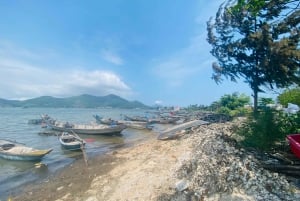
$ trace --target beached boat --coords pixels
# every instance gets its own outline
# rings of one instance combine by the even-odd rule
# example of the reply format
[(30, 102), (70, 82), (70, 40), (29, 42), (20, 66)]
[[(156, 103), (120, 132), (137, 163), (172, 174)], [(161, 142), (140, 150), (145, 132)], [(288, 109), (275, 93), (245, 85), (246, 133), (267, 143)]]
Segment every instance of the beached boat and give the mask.
[(149, 122), (149, 118), (140, 116), (135, 116), (131, 117), (126, 115), (123, 115), (124, 120), (127, 121), (132, 121), (145, 122)]
[(165, 131), (160, 132), (159, 136), (156, 138), (160, 140), (165, 140), (174, 139), (178, 137), (179, 137), (185, 133), (181, 133), (180, 131), (192, 128), (192, 127), (196, 127), (202, 125), (204, 125), (210, 123), (205, 121), (199, 120), (191, 120), (193, 121), (186, 122), (169, 128), (164, 130)]
[(11, 160), (27, 160), (32, 161), (39, 160), (47, 154), (51, 152), (53, 150), (51, 149), (42, 150), (31, 148), (19, 143), (7, 140), (0, 140), (0, 157)]
[(59, 141), (61, 144), (63, 148), (70, 150), (79, 150), (83, 148), (86, 142), (77, 135), (73, 133), (66, 132), (62, 132), (62, 134), (63, 135), (59, 136)]
[(118, 122), (125, 125), (129, 128), (143, 130), (145, 129), (150, 130), (153, 128), (153, 125), (149, 124), (148, 122), (134, 121), (129, 121), (122, 120), (118, 121)]
[(287, 136), (287, 140), (288, 140), (291, 151), (299, 158), (300, 158), (300, 134), (292, 134)]
[(74, 124), (59, 122), (54, 123), (56, 124), (50, 124), (47, 126), (53, 130), (64, 132), (71, 132), (73, 131), (78, 134), (96, 135), (100, 134), (101, 135), (108, 135), (119, 134), (127, 127), (124, 125), (112, 125), (94, 124), (96, 125), (90, 124)]

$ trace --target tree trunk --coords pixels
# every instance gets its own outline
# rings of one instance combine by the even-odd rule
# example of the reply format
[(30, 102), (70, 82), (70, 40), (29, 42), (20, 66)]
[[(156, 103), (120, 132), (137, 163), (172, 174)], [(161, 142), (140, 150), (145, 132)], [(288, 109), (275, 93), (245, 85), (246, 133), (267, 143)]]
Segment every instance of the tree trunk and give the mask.
[(258, 113), (257, 112), (258, 106), (258, 91), (259, 90), (255, 89), (253, 91), (254, 95), (253, 93), (254, 103), (254, 114)]

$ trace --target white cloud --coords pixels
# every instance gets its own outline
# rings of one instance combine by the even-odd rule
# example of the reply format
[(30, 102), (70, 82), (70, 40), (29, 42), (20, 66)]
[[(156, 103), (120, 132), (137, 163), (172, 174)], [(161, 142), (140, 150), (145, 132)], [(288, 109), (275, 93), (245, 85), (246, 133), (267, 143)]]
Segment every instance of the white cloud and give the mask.
[(104, 60), (108, 62), (112, 63), (116, 65), (123, 65), (124, 62), (122, 58), (117, 54), (111, 50), (107, 49), (103, 49), (101, 52), (101, 55)]
[(48, 69), (32, 64), (26, 55), (35, 55), (29, 51), (23, 51), (27, 53), (18, 57), (14, 56), (17, 54), (5, 55), (2, 54), (6, 49), (0, 46), (0, 94), (0, 98), (15, 99), (24, 99), (47, 95), (58, 97), (64, 97), (84, 94), (88, 94), (100, 96), (110, 94), (115, 94), (128, 99), (133, 94), (131, 88), (123, 81), (121, 77), (113, 72), (100, 70), (82, 70), (66, 68), (56, 69), (54, 68)]
[(160, 100), (156, 100), (155, 103), (157, 105), (162, 105), (163, 103), (164, 102)]

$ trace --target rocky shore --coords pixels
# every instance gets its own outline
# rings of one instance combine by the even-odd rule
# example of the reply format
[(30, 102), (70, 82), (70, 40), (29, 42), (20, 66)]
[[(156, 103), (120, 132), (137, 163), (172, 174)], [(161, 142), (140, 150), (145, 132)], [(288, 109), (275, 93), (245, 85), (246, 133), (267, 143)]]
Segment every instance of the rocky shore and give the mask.
[(207, 125), (203, 125), (188, 131), (178, 139), (163, 141), (157, 140), (155, 134), (151, 139), (131, 147), (120, 149), (103, 157), (93, 159), (86, 168), (81, 160), (54, 177), (35, 185), (25, 188), (24, 193), (12, 198), (12, 200), (36, 200), (79, 201), (83, 200), (90, 201), (105, 200), (109, 201), (122, 200), (176, 200), (181, 201), (196, 200), (223, 200), (300, 200), (300, 191), (296, 186), (289, 182), (286, 176), (263, 169), (252, 154), (241, 148), (236, 148), (236, 142), (229, 137), (232, 135), (231, 128), (234, 123), (229, 122), (225, 123), (215, 123)]
[(279, 200), (300, 200), (300, 192), (297, 187), (289, 183), (286, 177), (277, 173), (266, 170), (261, 168), (254, 156), (250, 153), (241, 148), (236, 148), (236, 143), (230, 136), (233, 134), (231, 133), (232, 123), (214, 124), (208, 126), (197, 128), (189, 137), (189, 141), (193, 142), (193, 154), (189, 161), (187, 161), (179, 168), (175, 174), (180, 182), (177, 183), (176, 191), (171, 194), (167, 194), (161, 195), (159, 200), (238, 200), (268, 200), (272, 201)]

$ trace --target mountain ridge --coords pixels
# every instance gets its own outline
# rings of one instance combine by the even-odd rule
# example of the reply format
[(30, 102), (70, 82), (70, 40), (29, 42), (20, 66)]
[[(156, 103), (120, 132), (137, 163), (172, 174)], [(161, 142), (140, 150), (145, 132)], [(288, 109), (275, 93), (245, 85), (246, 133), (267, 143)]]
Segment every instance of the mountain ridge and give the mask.
[(33, 107), (38, 107), (69, 108), (97, 108), (101, 107), (124, 108), (128, 109), (139, 108), (150, 108), (150, 107), (138, 101), (129, 101), (116, 95), (111, 94), (104, 96), (95, 96), (87, 94), (81, 94), (83, 95), (74, 96), (63, 98), (58, 98), (50, 96), (42, 96), (25, 100), (9, 100), (0, 98), (0, 107), (24, 107), (28, 108)]

